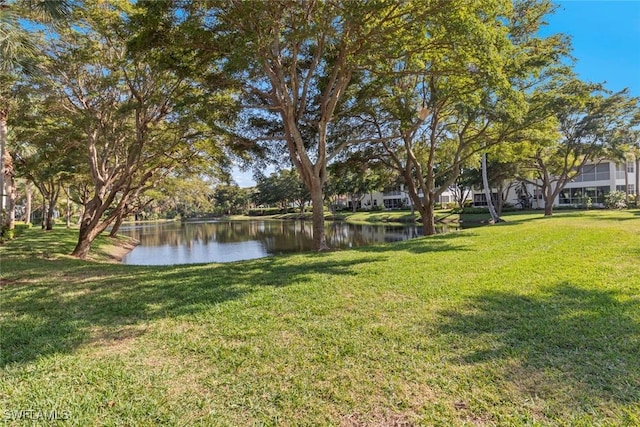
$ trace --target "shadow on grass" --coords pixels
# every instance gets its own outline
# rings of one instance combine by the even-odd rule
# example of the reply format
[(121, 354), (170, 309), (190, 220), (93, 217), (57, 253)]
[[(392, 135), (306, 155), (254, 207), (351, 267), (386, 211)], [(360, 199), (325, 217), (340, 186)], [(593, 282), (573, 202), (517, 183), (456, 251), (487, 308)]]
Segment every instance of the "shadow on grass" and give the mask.
[(473, 364), (491, 361), (516, 361), (517, 365), (506, 363), (504, 378), (528, 395), (544, 395), (545, 390), (562, 391), (568, 394), (564, 397), (577, 404), (595, 401), (640, 402), (640, 324), (638, 320), (640, 313), (637, 296), (582, 288), (569, 283), (560, 283), (549, 288), (541, 296), (523, 296), (500, 292), (487, 293), (476, 297), (461, 311), (441, 313), (442, 321), (439, 328), (441, 333), (462, 336), (466, 342), (459, 356), (461, 363)]
[[(533, 210), (509, 212), (503, 213), (500, 217), (505, 221), (499, 224), (507, 224), (546, 220), (553, 218), (581, 218), (587, 220), (616, 221), (626, 221), (638, 219), (640, 215), (640, 210), (636, 209), (626, 210), (592, 209), (593, 210), (578, 209), (574, 210), (561, 209), (554, 210), (552, 216), (546, 217), (543, 210)], [(490, 214), (463, 214), (460, 214), (460, 223), (466, 228), (490, 225)]]
[[(374, 256), (342, 261), (323, 254), (303, 255), (302, 263), (288, 263), (286, 258), (269, 258), (243, 263), (199, 265), (172, 267), (137, 267), (112, 264), (93, 264), (71, 259), (31, 262), (24, 260), (12, 267), (13, 273), (3, 279), (1, 312), (4, 319), (0, 327), (0, 368), (15, 363), (25, 363), (53, 353), (71, 353), (79, 346), (93, 341), (96, 329), (103, 336), (117, 337), (120, 333), (135, 334), (130, 329), (138, 326), (142, 328), (151, 320), (176, 317), (200, 312), (227, 301), (237, 300), (266, 287), (279, 287), (311, 281), (319, 274), (328, 274), (337, 276), (357, 274), (359, 264), (378, 261), (380, 257)], [(31, 268), (26, 278), (19, 274), (21, 268)]]
[(436, 234), (431, 236), (417, 237), (413, 239), (397, 242), (391, 245), (376, 245), (359, 247), (351, 250), (358, 252), (372, 253), (395, 252), (404, 251), (416, 254), (444, 252), (449, 251), (466, 251), (470, 250), (460, 240), (475, 234), (467, 231), (464, 234), (453, 231), (442, 234)]
[(635, 209), (627, 210), (621, 210), (597, 208), (598, 209), (582, 210), (554, 210), (551, 217), (541, 217), (544, 218), (582, 218), (586, 220), (615, 221), (622, 221), (637, 220), (640, 215), (640, 210)]

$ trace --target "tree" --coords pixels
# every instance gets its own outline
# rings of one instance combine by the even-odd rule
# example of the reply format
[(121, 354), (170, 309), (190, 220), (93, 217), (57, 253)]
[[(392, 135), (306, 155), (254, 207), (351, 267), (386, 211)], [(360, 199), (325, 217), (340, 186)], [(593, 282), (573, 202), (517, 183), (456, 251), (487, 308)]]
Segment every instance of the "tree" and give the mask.
[(546, 67), (557, 62), (566, 49), (566, 40), (558, 35), (543, 40), (536, 36), (544, 15), (553, 9), (547, 1), (514, 2), (513, 7), (501, 2), (484, 2), (473, 7), (450, 5), (437, 20), (432, 21), (420, 55), (406, 56), (396, 63), (395, 70), (382, 85), (372, 85), (370, 108), (363, 113), (363, 127), (368, 129), (369, 138), (379, 149), (380, 157), (403, 176), (411, 199), (421, 215), (425, 235), (435, 234), (434, 209), (436, 199), (454, 183), (461, 169), (469, 166), (470, 161), (493, 146), (512, 141), (531, 124), (524, 95), (527, 85)]
[(11, 89), (20, 74), (32, 74), (37, 72), (38, 52), (34, 45), (34, 36), (32, 32), (27, 31), (21, 23), (28, 20), (39, 22), (45, 22), (61, 20), (67, 16), (70, 7), (66, 0), (52, 1), (17, 1), (9, 3), (5, 0), (0, 0), (0, 224), (2, 231), (14, 229), (15, 211), (15, 190), (13, 160), (7, 149), (7, 141), (9, 113), (13, 103)]
[(301, 179), (299, 174), (293, 169), (284, 169), (279, 172), (280, 185), (283, 187), (283, 193), (286, 194), (286, 198), (300, 209), (301, 213), (304, 212), (306, 203), (312, 199), (309, 191)]
[[(72, 255), (84, 259), (89, 252), (92, 241), (111, 224), (121, 219), (129, 206), (146, 191), (154, 187), (177, 167), (190, 167), (204, 157), (213, 163), (222, 157), (222, 149), (203, 117), (209, 120), (216, 112), (213, 101), (203, 107), (198, 101), (203, 93), (186, 78), (159, 66), (150, 56), (126, 51), (126, 45), (136, 29), (128, 25), (126, 18), (135, 6), (128, 3), (87, 2), (74, 12), (74, 26), (58, 32), (47, 51), (50, 90), (60, 99), (59, 110), (82, 134), (82, 144), (78, 147), (88, 159), (91, 195), (85, 200), (77, 244)], [(204, 108), (212, 108), (211, 112), (205, 113)]]
[(241, 213), (246, 211), (248, 199), (248, 192), (236, 185), (217, 185), (213, 193), (214, 209), (219, 213), (228, 215)]
[(333, 122), (345, 103), (350, 84), (357, 74), (374, 63), (384, 63), (398, 51), (398, 41), (411, 39), (423, 35), (421, 24), (432, 11), (440, 8), (438, 2), (415, 1), (407, 3), (385, 2), (280, 2), (276, 7), (268, 2), (221, 2), (194, 1), (186, 4), (179, 2), (142, 2), (147, 10), (143, 21), (151, 28), (150, 39), (162, 39), (162, 33), (182, 34), (180, 43), (200, 55), (209, 57), (212, 50), (224, 50), (224, 69), (241, 83), (250, 123), (262, 125), (263, 135), (254, 134), (255, 139), (277, 143), (287, 151), (291, 160), (311, 194), (313, 209), (313, 239), (315, 250), (327, 249), (324, 227), (324, 187), (327, 177), (326, 165), (344, 146), (329, 146)]
[(329, 166), (332, 191), (341, 195), (347, 195), (351, 203), (353, 212), (355, 212), (363, 196), (374, 191), (381, 190), (390, 179), (390, 175), (382, 168), (383, 164), (372, 159), (368, 159), (364, 152), (360, 151), (350, 154), (344, 161), (334, 163)]
[(553, 212), (553, 204), (556, 198), (569, 182), (579, 174), (587, 163), (599, 161), (616, 142), (616, 132), (620, 129), (628, 129), (633, 128), (638, 117), (639, 99), (629, 97), (626, 89), (616, 93), (607, 92), (602, 85), (582, 82), (576, 78), (570, 78), (559, 81), (553, 81), (552, 85), (539, 89), (533, 94), (534, 102), (542, 103), (541, 111), (548, 110), (556, 120), (559, 137), (551, 143), (541, 145), (530, 159), (529, 166), (537, 179), (527, 181), (541, 190), (545, 203), (545, 216), (551, 216)]
[[(509, 194), (514, 189), (521, 192), (522, 188), (518, 188), (518, 179), (522, 174), (526, 159), (527, 151), (531, 147), (526, 143), (517, 143), (512, 141), (508, 144), (503, 144), (496, 146), (489, 152), (489, 156), (486, 163), (487, 188), (495, 189), (497, 193), (495, 198), (490, 195), (485, 194), (485, 197), (490, 197), (495, 204), (495, 209), (497, 216), (501, 215)], [(484, 187), (481, 167), (474, 169), (468, 169), (468, 184), (472, 187), (480, 188)], [(516, 202), (524, 207), (529, 206), (529, 202), (523, 199)], [(526, 200), (526, 194), (523, 195)]]
[(42, 76), (25, 76), (25, 80), (17, 84), (15, 93), (20, 99), (20, 108), (14, 116), (15, 125), (13, 126), (15, 166), (16, 176), (25, 178), (37, 188), (45, 201), (47, 215), (43, 220), (43, 225), (46, 230), (51, 230), (53, 226), (53, 214), (64, 184), (74, 175), (87, 170), (83, 167), (85, 160), (78, 148), (81, 135), (76, 128), (57, 111), (58, 99), (50, 94), (42, 84)]
[(475, 169), (467, 167), (462, 167), (460, 173), (458, 173), (454, 183), (448, 188), (452, 193), (459, 208), (462, 209), (465, 202), (471, 194), (474, 185), (477, 185), (478, 180), (478, 176)]
[(297, 172), (293, 170), (284, 169), (273, 173), (269, 176), (258, 175), (257, 178), (256, 192), (253, 197), (255, 202), (260, 205), (279, 205), (281, 209), (287, 209), (291, 203), (296, 203), (301, 210), (310, 198), (310, 194), (301, 180)]

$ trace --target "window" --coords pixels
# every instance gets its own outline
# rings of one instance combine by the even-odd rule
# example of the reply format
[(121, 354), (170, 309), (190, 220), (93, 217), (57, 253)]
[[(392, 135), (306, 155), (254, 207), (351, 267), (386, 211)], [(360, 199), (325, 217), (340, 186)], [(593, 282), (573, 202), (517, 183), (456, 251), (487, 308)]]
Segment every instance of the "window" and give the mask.
[(634, 173), (634, 163), (632, 162), (628, 162), (627, 165), (627, 172), (630, 173)]
[(575, 177), (574, 182), (584, 182), (606, 180), (610, 179), (609, 162), (606, 162), (595, 165), (586, 165), (581, 168), (580, 174)]
[[(474, 195), (474, 206), (479, 207), (488, 206), (488, 205), (485, 194), (483, 193), (479, 193)], [(492, 200), (496, 205), (497, 203), (498, 197), (497, 193), (492, 193), (491, 196)]]
[(617, 164), (616, 167), (616, 179), (625, 179), (626, 174), (625, 165), (621, 164)]
[(534, 198), (540, 200), (544, 199), (543, 198), (543, 193), (541, 189), (537, 188), (534, 191)]
[(625, 190), (627, 194), (635, 194), (635, 185), (633, 184), (629, 184), (627, 189), (625, 185), (616, 185), (616, 191), (620, 191), (625, 192)]
[(383, 201), (384, 205), (385, 208), (390, 209), (395, 209), (404, 207), (404, 203), (402, 199), (396, 198), (392, 199), (386, 199)]
[(599, 187), (566, 188), (561, 191), (559, 195), (559, 204), (564, 205), (583, 205), (589, 202), (596, 204), (604, 204), (605, 200), (605, 195), (610, 192), (610, 186), (598, 186)]

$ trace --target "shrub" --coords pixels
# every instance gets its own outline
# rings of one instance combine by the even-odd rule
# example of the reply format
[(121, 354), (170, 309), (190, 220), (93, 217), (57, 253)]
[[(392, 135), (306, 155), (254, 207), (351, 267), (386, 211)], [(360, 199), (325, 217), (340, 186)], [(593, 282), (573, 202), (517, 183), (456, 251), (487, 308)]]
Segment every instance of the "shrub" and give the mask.
[(4, 226), (3, 225), (0, 235), (0, 241), (11, 240), (14, 238), (15, 234), (15, 230), (10, 229)]
[(21, 235), (25, 231), (33, 227), (31, 223), (17, 223), (16, 225), (15, 223), (15, 228), (14, 232), (15, 236), (17, 236)]
[(614, 191), (605, 195), (605, 206), (610, 209), (623, 209), (627, 208), (626, 199), (626, 194), (621, 191)]
[(274, 215), (278, 214), (282, 212), (280, 208), (258, 208), (254, 209), (250, 209), (247, 214), (250, 216), (257, 216)]

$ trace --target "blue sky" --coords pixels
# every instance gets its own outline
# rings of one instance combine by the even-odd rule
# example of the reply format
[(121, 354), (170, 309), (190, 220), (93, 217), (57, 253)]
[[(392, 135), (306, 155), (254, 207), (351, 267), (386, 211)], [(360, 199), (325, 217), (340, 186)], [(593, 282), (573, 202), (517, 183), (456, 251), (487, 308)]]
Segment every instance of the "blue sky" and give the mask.
[[(609, 89), (615, 91), (628, 87), (632, 96), (640, 96), (640, 0), (628, 0), (624, 1), (608, 0), (555, 0), (558, 8), (554, 14), (547, 17), (548, 26), (544, 29), (544, 34), (561, 33), (571, 36), (573, 49), (572, 56), (576, 57), (575, 70), (581, 79), (592, 82), (603, 83)], [(235, 180), (241, 188), (255, 185), (251, 172), (241, 172), (236, 169), (233, 174)]]
[(548, 26), (546, 32), (567, 34), (572, 38), (573, 55), (576, 59), (575, 69), (581, 79), (593, 82), (605, 82), (608, 89), (616, 91), (628, 87), (632, 96), (640, 96), (640, 1), (636, 0), (619, 1), (613, 0), (555, 0), (558, 8), (554, 14), (547, 17)]

